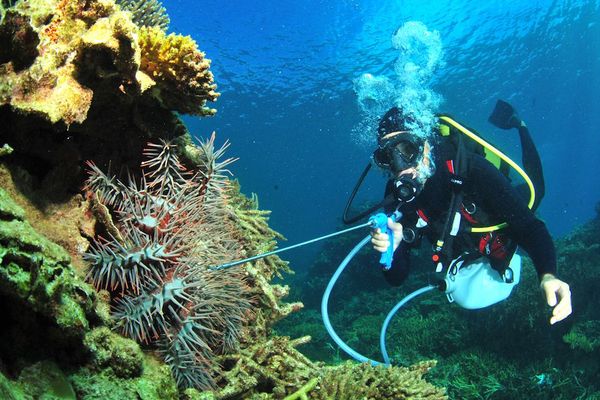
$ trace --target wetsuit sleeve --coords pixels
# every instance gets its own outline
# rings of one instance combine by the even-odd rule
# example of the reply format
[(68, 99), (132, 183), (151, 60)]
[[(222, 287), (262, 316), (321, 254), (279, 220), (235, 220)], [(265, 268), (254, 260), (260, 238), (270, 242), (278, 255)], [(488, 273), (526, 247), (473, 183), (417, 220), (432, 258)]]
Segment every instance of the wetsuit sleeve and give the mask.
[(536, 218), (534, 214), (527, 206), (526, 202), (505, 176), (500, 173), (496, 168), (480, 156), (472, 156), (469, 174), (471, 189), (481, 199), (484, 210), (500, 220), (508, 222), (507, 232), (510, 238), (514, 240), (516, 244), (525, 250), (531, 258), (533, 262), (539, 278), (546, 273), (556, 274), (556, 254), (553, 241), (545, 224), (540, 219)]
[(410, 268), (410, 247), (408, 243), (402, 241), (394, 253), (391, 269), (387, 270), (383, 270), (383, 274), (386, 281), (393, 286), (399, 286), (408, 276)]

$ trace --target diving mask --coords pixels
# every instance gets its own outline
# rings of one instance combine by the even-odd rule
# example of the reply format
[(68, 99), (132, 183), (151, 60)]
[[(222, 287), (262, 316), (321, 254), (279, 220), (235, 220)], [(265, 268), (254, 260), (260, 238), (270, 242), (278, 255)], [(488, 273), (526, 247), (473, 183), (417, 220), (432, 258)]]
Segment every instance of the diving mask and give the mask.
[(378, 147), (374, 152), (372, 157), (375, 164), (381, 168), (389, 170), (396, 173), (417, 166), (421, 155), (423, 151), (423, 142), (416, 138), (407, 131), (399, 131), (386, 135), (390, 138), (384, 138), (380, 143)]

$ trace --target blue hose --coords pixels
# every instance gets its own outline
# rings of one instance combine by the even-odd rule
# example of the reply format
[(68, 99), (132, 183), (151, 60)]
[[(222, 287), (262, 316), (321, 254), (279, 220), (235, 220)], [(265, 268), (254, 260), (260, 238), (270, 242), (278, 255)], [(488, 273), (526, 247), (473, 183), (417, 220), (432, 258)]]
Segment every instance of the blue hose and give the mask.
[(398, 303), (394, 307), (388, 314), (382, 326), (380, 333), (380, 348), (386, 365), (391, 365), (389, 358), (386, 347), (386, 343), (385, 339), (387, 328), (391, 320), (397, 311), (403, 306), (411, 300), (416, 297), (433, 289), (437, 287), (433, 285), (428, 285), (413, 292), (405, 297)]
[(390, 321), (396, 312), (406, 303), (416, 297), (436, 287), (432, 285), (422, 288), (410, 294), (400, 301), (388, 314), (382, 328), (380, 335), (380, 346), (385, 361), (384, 363), (373, 360), (357, 352), (346, 344), (336, 333), (331, 324), (328, 313), (328, 301), (332, 290), (342, 272), (357, 253), (363, 247), (370, 241), (371, 237), (369, 234), (355, 246), (348, 254), (341, 263), (330, 280), (322, 298), (321, 307), (321, 311), (324, 325), (330, 336), (339, 347), (358, 362), (367, 362), (374, 366), (380, 365), (389, 366), (391, 365), (387, 354), (385, 342), (385, 334)]
[(368, 358), (368, 357), (362, 355), (351, 348), (337, 335), (330, 322), (328, 312), (328, 301), (332, 290), (340, 275), (359, 250), (370, 241), (371, 236), (367, 235), (364, 239), (359, 242), (350, 252), (341, 263), (330, 280), (322, 298), (321, 307), (321, 311), (324, 324), (327, 331), (331, 337), (340, 348), (356, 360), (360, 362), (367, 362), (374, 366), (382, 365), (382, 363)]

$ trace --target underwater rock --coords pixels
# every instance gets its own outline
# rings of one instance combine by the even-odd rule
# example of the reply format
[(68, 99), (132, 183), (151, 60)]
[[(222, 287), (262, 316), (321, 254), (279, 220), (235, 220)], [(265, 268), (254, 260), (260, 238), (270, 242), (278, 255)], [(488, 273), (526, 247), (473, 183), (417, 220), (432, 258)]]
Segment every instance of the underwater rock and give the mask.
[(31, 309), (54, 322), (59, 329), (63, 330), (63, 335), (70, 337), (82, 337), (89, 326), (88, 317), (95, 317), (94, 304), (95, 292), (77, 277), (70, 265), (70, 258), (66, 251), (37, 232), (32, 227), (24, 218), (24, 212), (10, 197), (4, 189), (0, 189), (1, 212), (0, 231), (0, 292), (9, 298), (27, 304)]
[(84, 339), (84, 343), (88, 350), (92, 355), (92, 360), (91, 362), (98, 371), (108, 368), (111, 368), (117, 378), (134, 378), (142, 375), (143, 369), (144, 356), (138, 344), (131, 340), (128, 340), (113, 332), (107, 327), (99, 327), (89, 332)]
[(89, 400), (118, 400), (131, 399), (152, 400), (156, 399), (165, 400), (175, 400), (179, 398), (177, 386), (170, 374), (169, 367), (146, 355), (143, 366), (143, 373), (140, 377), (125, 379), (118, 378), (110, 368), (99, 371), (94, 369), (82, 368), (70, 375), (69, 379), (78, 398)]
[(74, 391), (66, 376), (56, 364), (48, 361), (44, 361), (35, 364), (23, 370), (20, 375), (18, 381), (11, 381), (0, 373), (0, 395), (3, 400), (44, 399), (54, 399), (75, 400), (76, 396)]

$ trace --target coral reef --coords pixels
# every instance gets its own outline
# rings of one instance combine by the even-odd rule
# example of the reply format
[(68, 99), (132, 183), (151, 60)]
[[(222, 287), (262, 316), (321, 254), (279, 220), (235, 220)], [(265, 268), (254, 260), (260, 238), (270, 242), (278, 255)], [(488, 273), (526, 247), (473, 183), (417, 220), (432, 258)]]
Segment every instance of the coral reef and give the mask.
[[(265, 212), (259, 211), (256, 198), (243, 198), (235, 181), (224, 180), (224, 170), (233, 159), (220, 160), (227, 145), (215, 151), (214, 135), (194, 150), (188, 148), (189, 159), (196, 160), (198, 172), (193, 174), (180, 163), (174, 146), (168, 143), (150, 146), (146, 153), (148, 159), (142, 163), (143, 179), (139, 188), (131, 182), (127, 185), (104, 174), (92, 165), (86, 189), (101, 207), (104, 224), (114, 226), (108, 231), (110, 240), (97, 240), (85, 258), (91, 263), (89, 277), (98, 289), (109, 289), (115, 297), (117, 326), (123, 333), (143, 343), (154, 342), (170, 367), (181, 388), (213, 389), (215, 398), (282, 398), (295, 393), (309, 383), (330, 373), (328, 369), (315, 364), (295, 349), (309, 341), (309, 336), (294, 340), (271, 336), (270, 328), (276, 321), (301, 308), (302, 304), (281, 304), (281, 298), (287, 294), (288, 288), (270, 284), (270, 280), (288, 267), (275, 256), (270, 260), (263, 259), (231, 269), (211, 271), (210, 267), (247, 255), (246, 251), (273, 250), (277, 234), (268, 227)], [(370, 389), (372, 399), (385, 398), (386, 391), (443, 398), (443, 392), (419, 379), (423, 369), (416, 379), (411, 372), (396, 374), (396, 368), (372, 373), (378, 377), (391, 376), (399, 378), (383, 390)], [(364, 382), (355, 380), (355, 370), (348, 366), (337, 368), (333, 379), (340, 379), (342, 389), (332, 386), (331, 391), (352, 391), (351, 383), (362, 386)], [(241, 249), (237, 254), (226, 244), (230, 241)], [(186, 391), (189, 398), (201, 396), (198, 392)], [(316, 387), (310, 393), (319, 393), (322, 389)], [(365, 380), (372, 381), (364, 370)]]
[[(192, 40), (173, 36), (152, 36), (159, 52), (148, 48), (146, 38), (143, 54), (157, 58), (143, 60), (140, 44), (140, 28), (131, 21), (131, 13), (122, 11), (111, 0), (30, 0), (8, 8), (0, 28), (0, 124), (12, 128), (0, 130), (0, 144), (8, 144), (14, 151), (7, 161), (10, 169), (16, 164), (41, 180), (42, 186), (59, 194), (78, 192), (78, 186), (85, 177), (83, 162), (90, 159), (103, 166), (110, 164), (116, 170), (138, 168), (145, 142), (153, 138), (171, 139), (188, 135), (186, 129), (175, 113), (191, 112), (209, 116), (215, 112), (206, 106), (206, 102), (217, 99), (207, 61)], [(182, 74), (174, 78), (162, 70), (167, 66)], [(145, 72), (140, 69), (140, 64), (152, 66)], [(183, 94), (181, 99), (173, 99), (178, 90)], [(156, 81), (150, 77), (156, 73)]]
[[(134, 99), (151, 87), (151, 95), (156, 96), (166, 109), (201, 115), (211, 115), (216, 111), (205, 107), (206, 101), (215, 101), (218, 96), (209, 67), (210, 63), (191, 38), (173, 34), (167, 36), (160, 27), (147, 26), (140, 29), (132, 22), (130, 13), (122, 11), (108, 0), (85, 2), (81, 0), (59, 1), (32, 0), (20, 3), (8, 10), (0, 28), (0, 41), (3, 45), (0, 51), (0, 104), (9, 104), (13, 109), (42, 116), (53, 123), (61, 121), (68, 125), (85, 121), (99, 86), (116, 94), (120, 92)], [(140, 8), (144, 0), (128, 6)], [(182, 98), (176, 96), (180, 91)]]
[[(50, 3), (39, 1), (29, 1), (20, 3), (8, 11), (0, 29), (0, 40), (7, 44), (0, 55), (0, 73), (2, 77), (0, 84), (0, 104), (7, 104), (22, 112), (42, 115), (53, 123), (61, 121), (68, 125), (85, 120), (93, 98), (93, 90), (78, 79), (78, 75), (89, 73), (88, 68), (98, 68), (93, 72), (99, 75), (120, 75), (123, 80), (135, 80), (136, 65), (134, 54), (139, 54), (135, 38), (135, 26), (126, 14), (117, 11), (109, 1), (88, 3), (74, 1)], [(95, 57), (103, 62), (89, 63)]]
[[(27, 220), (36, 215), (32, 206), (24, 196), (17, 196), (19, 205), (11, 195), (18, 192), (12, 181), (3, 179), (0, 191), (0, 310), (4, 326), (0, 334), (0, 392), (3, 398), (74, 398), (76, 394), (90, 393), (86, 398), (130, 398), (143, 391), (149, 393), (149, 398), (177, 399), (177, 389), (168, 369), (160, 368), (150, 357), (143, 354), (135, 342), (121, 337), (104, 327), (94, 328), (111, 322), (103, 299), (78, 276), (67, 251), (42, 235)], [(90, 394), (104, 392), (105, 397), (95, 397)], [(69, 228), (69, 222), (63, 218), (64, 226)], [(43, 223), (37, 220), (36, 226), (44, 227)], [(73, 240), (68, 234), (63, 240)], [(115, 397), (116, 392), (124, 395)]]
[[(164, 14), (157, 1), (122, 2), (121, 8), (110, 0), (30, 0), (11, 3), (2, 0), (0, 30), (0, 125), (11, 128), (0, 131), (0, 306), (6, 328), (0, 333), (0, 392), (4, 398), (38, 398), (45, 395), (67, 398), (104, 399), (140, 398), (145, 399), (269, 399), (314, 397), (325, 387), (322, 396), (341, 387), (348, 392), (357, 373), (353, 366), (336, 367), (335, 372), (304, 357), (295, 347), (308, 343), (308, 336), (292, 339), (272, 335), (274, 324), (302, 308), (302, 303), (284, 303), (289, 287), (271, 282), (292, 270), (275, 255), (221, 271), (209, 268), (229, 261), (274, 250), (282, 237), (268, 226), (268, 212), (260, 210), (256, 195), (248, 198), (241, 193), (239, 183), (227, 177), (227, 167), (234, 159), (223, 158), (227, 145), (216, 147), (214, 134), (196, 145), (176, 113), (211, 115), (216, 111), (206, 105), (218, 98), (208, 61), (191, 38), (163, 32), (161, 23), (145, 23), (140, 14)], [(427, 383), (408, 374), (385, 389), (422, 393)], [(322, 387), (324, 376), (345, 382)], [(361, 376), (387, 374), (364, 367)], [(374, 399), (386, 398), (384, 391), (372, 391)], [(364, 382), (355, 380), (355, 393)]]
[(131, 13), (133, 22), (139, 26), (151, 26), (158, 27), (163, 30), (167, 30), (170, 21), (165, 9), (159, 0), (116, 0), (116, 2), (122, 9)]
[(146, 153), (147, 159), (142, 163), (143, 179), (139, 188), (132, 181), (126, 185), (104, 174), (93, 164), (86, 188), (90, 196), (95, 196), (100, 205), (113, 209), (117, 216), (114, 231), (118, 232), (118, 236), (97, 240), (84, 258), (92, 264), (88, 276), (98, 290), (106, 289), (118, 296), (115, 316), (122, 333), (142, 343), (155, 342), (181, 387), (214, 388), (213, 373), (218, 370), (214, 356), (236, 350), (244, 319), (250, 308), (251, 296), (242, 269), (211, 271), (209, 267), (229, 261), (239, 255), (234, 242), (229, 240), (225, 192), (227, 166), (233, 159), (219, 160), (227, 145), (220, 149), (214, 150), (214, 135), (200, 147), (205, 150), (204, 163), (199, 171), (188, 171), (181, 165), (174, 146), (169, 143), (148, 146)]
[(139, 44), (141, 52), (141, 59), (140, 70), (152, 79), (156, 84), (151, 87), (152, 94), (158, 98), (163, 106), (185, 114), (203, 115), (212, 115), (217, 111), (206, 107), (206, 101), (216, 101), (219, 95), (215, 92), (216, 86), (213, 82), (213, 75), (209, 70), (210, 60), (206, 59), (203, 53), (198, 50), (196, 42), (189, 36), (174, 34), (167, 35), (162, 29), (155, 27), (144, 27), (139, 30)]

